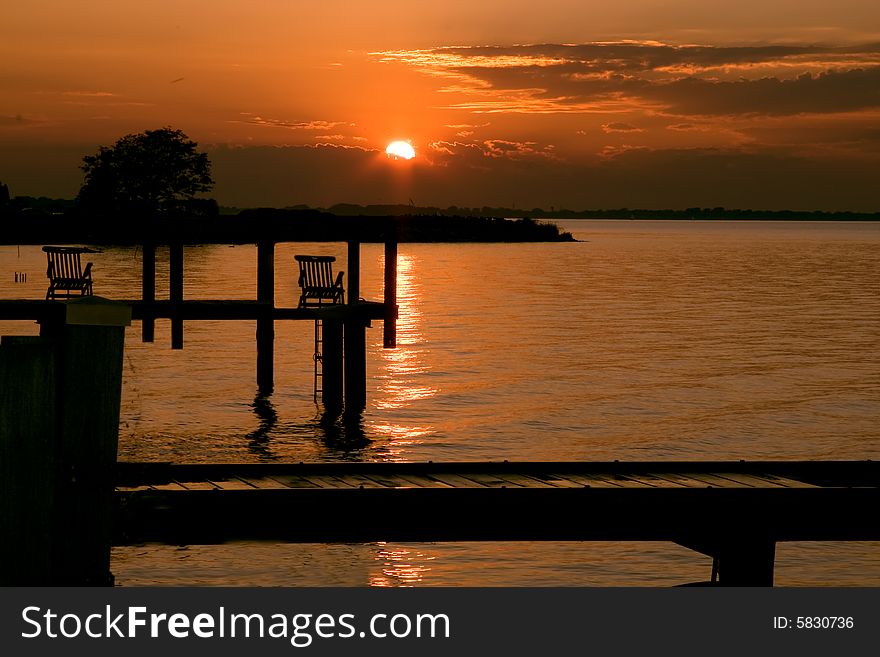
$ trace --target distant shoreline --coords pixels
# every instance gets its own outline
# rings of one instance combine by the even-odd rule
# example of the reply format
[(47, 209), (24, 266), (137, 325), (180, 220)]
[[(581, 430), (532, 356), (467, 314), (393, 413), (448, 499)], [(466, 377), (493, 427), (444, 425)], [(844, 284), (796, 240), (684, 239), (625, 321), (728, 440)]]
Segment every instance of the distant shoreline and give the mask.
[(183, 243), (188, 244), (241, 244), (265, 241), (280, 242), (375, 242), (428, 243), (437, 242), (460, 243), (475, 242), (498, 243), (547, 242), (575, 242), (574, 237), (551, 222), (491, 217), (444, 217), (433, 215), (378, 216), (340, 216), (315, 210), (282, 210), (266, 208), (254, 210), (245, 210), (236, 215), (196, 216), (165, 215), (140, 218), (84, 215), (74, 212), (56, 214), (20, 213), (0, 216), (0, 244), (74, 244), (119, 245)]
[(771, 211), (716, 208), (691, 208), (680, 210), (619, 209), (572, 211), (564, 209), (545, 211), (539, 208), (526, 211), (509, 208), (441, 208), (400, 205), (337, 205), (325, 210), (305, 207), (244, 209), (214, 207), (211, 213), (179, 215), (162, 215), (140, 218), (118, 215), (97, 216), (82, 213), (73, 201), (16, 197), (13, 202), (0, 206), (0, 244), (75, 244), (114, 245), (181, 242), (188, 244), (317, 241), (460, 243), (469, 242), (505, 243), (538, 242), (573, 242), (577, 240), (553, 221), (633, 221), (770, 222), (880, 222), (880, 213)]
[[(561, 219), (612, 219), (701, 220), (816, 221), (880, 221), (880, 211), (866, 212), (843, 210), (778, 210), (713, 207), (663, 208), (599, 208), (575, 210), (553, 207), (549, 210), (537, 207), (530, 209), (498, 206), (467, 207), (451, 205), (447, 207), (398, 204), (360, 204), (340, 203), (325, 208), (302, 205), (287, 206), (282, 208), (245, 208), (213, 204), (214, 214), (223, 217), (250, 215), (256, 212), (287, 212), (302, 215), (328, 215), (338, 217), (367, 217), (380, 218), (413, 216), (548, 220)], [(56, 199), (44, 197), (16, 196), (5, 204), (0, 201), (0, 221), (11, 216), (36, 215), (41, 217), (77, 215), (76, 201), (69, 199)]]

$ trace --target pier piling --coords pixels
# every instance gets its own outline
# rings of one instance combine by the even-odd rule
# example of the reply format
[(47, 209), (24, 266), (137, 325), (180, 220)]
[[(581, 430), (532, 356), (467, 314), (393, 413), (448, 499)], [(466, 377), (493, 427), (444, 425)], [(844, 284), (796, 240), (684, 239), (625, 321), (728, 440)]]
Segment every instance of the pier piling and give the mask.
[(384, 307), (385, 313), (383, 325), (383, 347), (388, 348), (395, 348), (397, 343), (396, 331), (397, 315), (397, 259), (398, 243), (394, 241), (386, 241), (384, 247), (385, 254), (384, 281)]
[(360, 243), (355, 241), (347, 241), (347, 257), (348, 263), (347, 267), (348, 285), (347, 293), (349, 304), (356, 303), (360, 297)]
[(145, 312), (142, 322), (142, 342), (153, 342), (155, 333), (155, 321), (151, 313), (152, 305), (155, 301), (156, 273), (156, 248), (155, 244), (149, 243), (145, 243), (142, 248), (142, 298), (145, 308)]
[(169, 257), (170, 299), (174, 308), (174, 313), (171, 319), (171, 349), (183, 349), (183, 320), (180, 315), (182, 310), (181, 306), (184, 294), (183, 272), (184, 264), (182, 243), (178, 242), (170, 245)]
[(366, 407), (366, 326), (362, 319), (353, 318), (344, 321), (344, 366), (345, 410), (346, 414), (358, 414)]
[(0, 584), (112, 585), (110, 566), (115, 465), (117, 454), (125, 325), (130, 323), (131, 307), (91, 296), (61, 304), (59, 313), (42, 321), (40, 338), (5, 338), (0, 349), (0, 415), (4, 420), (0, 425), (0, 521), (5, 532), (0, 562)]
[(341, 410), (343, 403), (343, 322), (338, 319), (324, 319), (322, 328), (323, 332), (322, 377), (321, 387), (323, 404), (326, 410), (332, 413)]
[(261, 315), (257, 320), (256, 332), (257, 354), (257, 383), (260, 394), (270, 394), (274, 387), (274, 287), (275, 283), (274, 266), (275, 243), (270, 241), (260, 241), (257, 246), (257, 299), (261, 305)]
[(0, 544), (0, 586), (47, 585), (51, 583), (51, 546), (52, 518), (55, 496), (55, 417), (49, 410), (55, 403), (55, 362), (53, 350), (46, 341), (38, 337), (3, 336), (0, 346), (0, 468), (0, 527), (4, 533)]

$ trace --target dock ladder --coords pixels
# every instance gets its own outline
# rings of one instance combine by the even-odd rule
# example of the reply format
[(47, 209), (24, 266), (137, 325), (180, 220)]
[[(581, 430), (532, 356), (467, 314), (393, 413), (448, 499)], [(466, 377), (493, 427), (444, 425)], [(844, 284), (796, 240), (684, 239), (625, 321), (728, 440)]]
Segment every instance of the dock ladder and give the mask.
[(313, 397), (315, 403), (317, 403), (319, 394), (323, 392), (322, 386), (323, 378), (323, 323), (321, 319), (316, 319), (314, 333), (314, 351), (313, 355), (314, 367), (314, 374)]

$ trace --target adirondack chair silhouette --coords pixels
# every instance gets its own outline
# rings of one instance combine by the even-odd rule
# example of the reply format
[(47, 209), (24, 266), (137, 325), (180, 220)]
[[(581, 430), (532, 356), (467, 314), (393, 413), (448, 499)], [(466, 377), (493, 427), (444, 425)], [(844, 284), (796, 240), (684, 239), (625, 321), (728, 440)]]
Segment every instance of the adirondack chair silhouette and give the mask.
[(88, 296), (92, 295), (91, 261), (87, 263), (84, 270), (81, 263), (81, 253), (94, 253), (92, 249), (77, 247), (67, 247), (45, 246), (41, 249), (46, 252), (48, 261), (47, 276), (50, 282), (46, 295), (46, 300), (55, 299), (61, 297), (68, 298), (75, 296)]
[(319, 307), (325, 305), (344, 304), (343, 272), (339, 272), (334, 281), (332, 265), (336, 258), (331, 256), (294, 255), (299, 267), (299, 275), (298, 284), (301, 289), (298, 307)]

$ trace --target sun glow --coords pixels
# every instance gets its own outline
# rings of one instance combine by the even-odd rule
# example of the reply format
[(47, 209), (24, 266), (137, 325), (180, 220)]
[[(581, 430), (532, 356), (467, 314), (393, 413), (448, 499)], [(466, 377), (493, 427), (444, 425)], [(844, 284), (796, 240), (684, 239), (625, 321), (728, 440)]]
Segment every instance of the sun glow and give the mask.
[(415, 157), (415, 151), (411, 144), (405, 141), (394, 141), (388, 145), (385, 152), (390, 157), (400, 158), (408, 160)]

